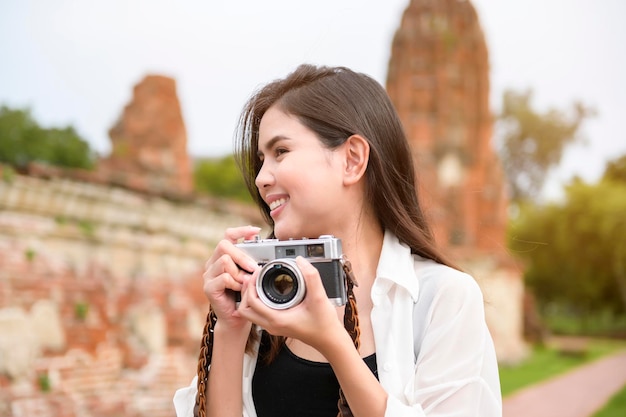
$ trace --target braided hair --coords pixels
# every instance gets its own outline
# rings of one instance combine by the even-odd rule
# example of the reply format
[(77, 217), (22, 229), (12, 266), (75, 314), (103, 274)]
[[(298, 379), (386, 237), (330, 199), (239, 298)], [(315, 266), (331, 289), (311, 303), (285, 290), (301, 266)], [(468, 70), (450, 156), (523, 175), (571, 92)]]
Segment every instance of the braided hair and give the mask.
[[(217, 318), (212, 308), (211, 308), (207, 316), (202, 338), (197, 370), (197, 388), (198, 392), (194, 409), (194, 416), (202, 417), (206, 417), (206, 390), (208, 378), (209, 366), (212, 360), (213, 340), (214, 335), (213, 331)], [(347, 290), (347, 301), (344, 314), (344, 326), (351, 337), (357, 351), (360, 346), (360, 331), (357, 307), (353, 289), (356, 282), (349, 261), (345, 260), (343, 268), (346, 276)], [(338, 417), (347, 417), (352, 416), (349, 406), (341, 388), (339, 389), (338, 411)], [(280, 341), (284, 342), (284, 338), (280, 337)]]

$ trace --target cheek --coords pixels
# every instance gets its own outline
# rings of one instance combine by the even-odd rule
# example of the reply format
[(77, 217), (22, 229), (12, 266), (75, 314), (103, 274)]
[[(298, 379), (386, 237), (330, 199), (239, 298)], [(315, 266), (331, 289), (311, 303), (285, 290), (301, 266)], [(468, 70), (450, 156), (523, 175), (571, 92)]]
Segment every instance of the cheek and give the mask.
[(342, 189), (341, 184), (337, 178), (329, 173), (321, 173), (311, 173), (305, 178), (300, 179), (298, 189), (302, 194), (304, 204), (309, 204), (317, 206), (321, 205), (327, 207), (335, 206), (337, 201), (342, 197)]
[(284, 162), (277, 167), (275, 174), (278, 182), (282, 184), (287, 192), (294, 197), (297, 195), (301, 201), (309, 201), (314, 202), (321, 199), (325, 200), (331, 197), (336, 198), (337, 194), (341, 192), (342, 182), (341, 174), (338, 169), (334, 164), (330, 164), (325, 155), (319, 155), (312, 153), (303, 158), (294, 158)]

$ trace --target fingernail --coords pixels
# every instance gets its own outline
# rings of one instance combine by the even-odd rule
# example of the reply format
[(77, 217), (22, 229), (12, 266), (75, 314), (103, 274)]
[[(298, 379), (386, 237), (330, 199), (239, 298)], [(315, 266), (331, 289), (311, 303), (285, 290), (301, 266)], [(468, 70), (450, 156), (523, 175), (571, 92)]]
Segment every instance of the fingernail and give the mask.
[(259, 265), (255, 262), (253, 261), (249, 263), (247, 263), (247, 267), (246, 270), (252, 274), (256, 269), (258, 266)]

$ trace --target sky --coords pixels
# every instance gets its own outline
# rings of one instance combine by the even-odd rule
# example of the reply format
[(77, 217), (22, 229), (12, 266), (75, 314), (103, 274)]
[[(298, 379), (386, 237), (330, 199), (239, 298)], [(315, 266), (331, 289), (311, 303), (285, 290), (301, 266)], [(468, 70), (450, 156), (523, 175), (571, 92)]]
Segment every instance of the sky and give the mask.
[[(35, 119), (46, 128), (71, 125), (103, 156), (110, 151), (108, 132), (132, 97), (132, 87), (150, 73), (174, 77), (187, 131), (189, 153), (194, 156), (222, 156), (231, 152), (233, 134), (242, 106), (256, 88), (293, 70), (300, 63), (341, 65), (369, 74), (384, 86), (392, 39), (409, 0), (318, 0), (311, 2), (288, 0), (106, 0), (0, 0), (0, 105), (30, 109)], [(575, 174), (592, 183), (602, 174), (607, 160), (626, 154), (626, 135), (623, 130), (626, 111), (626, 0), (472, 0), (485, 34), (490, 56), (491, 109), (498, 112), (504, 89), (534, 90), (533, 103), (541, 111), (553, 108), (568, 110), (576, 99), (595, 109), (598, 115), (583, 124), (582, 133), (587, 139), (586, 144), (573, 146), (565, 154), (560, 167), (551, 174), (543, 194), (554, 197)]]

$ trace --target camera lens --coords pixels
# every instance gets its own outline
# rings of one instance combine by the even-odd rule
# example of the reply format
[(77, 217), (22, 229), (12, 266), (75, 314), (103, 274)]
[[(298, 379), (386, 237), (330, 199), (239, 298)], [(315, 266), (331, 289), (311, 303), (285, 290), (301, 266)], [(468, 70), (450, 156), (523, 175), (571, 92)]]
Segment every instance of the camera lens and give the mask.
[(290, 259), (278, 259), (265, 264), (260, 272), (257, 282), (257, 291), (262, 301), (267, 305), (275, 309), (287, 309), (301, 302), (304, 296), (305, 290), (303, 278), (294, 261)]

